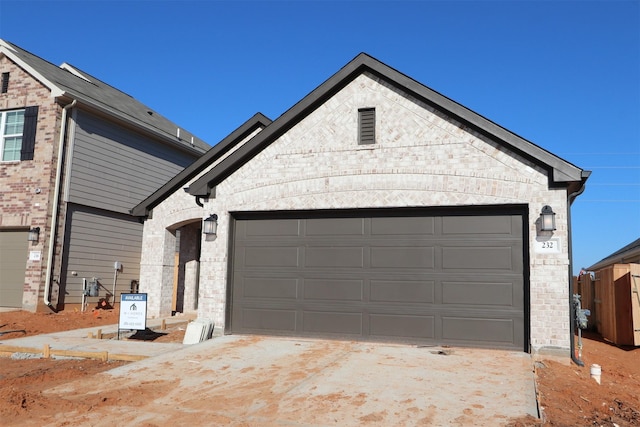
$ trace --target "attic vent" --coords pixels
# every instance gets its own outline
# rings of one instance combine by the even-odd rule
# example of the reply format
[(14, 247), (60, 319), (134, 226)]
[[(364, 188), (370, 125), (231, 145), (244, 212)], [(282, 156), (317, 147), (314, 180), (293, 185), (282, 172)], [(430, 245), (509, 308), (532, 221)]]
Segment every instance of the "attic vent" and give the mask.
[(1, 88), (0, 93), (7, 93), (8, 89), (9, 77), (10, 72), (4, 72), (2, 73)]
[(358, 110), (358, 145), (364, 145), (375, 144), (375, 108), (363, 108)]

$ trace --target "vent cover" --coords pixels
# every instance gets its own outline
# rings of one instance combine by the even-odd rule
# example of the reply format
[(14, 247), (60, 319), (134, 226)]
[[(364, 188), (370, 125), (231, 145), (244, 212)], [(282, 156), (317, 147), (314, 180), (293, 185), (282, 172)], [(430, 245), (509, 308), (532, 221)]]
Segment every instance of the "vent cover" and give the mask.
[(9, 77), (9, 72), (4, 72), (2, 73), (1, 88), (0, 93), (7, 93), (8, 89)]
[(366, 145), (375, 144), (375, 108), (364, 108), (358, 110), (358, 125), (359, 129), (358, 142), (359, 145)]

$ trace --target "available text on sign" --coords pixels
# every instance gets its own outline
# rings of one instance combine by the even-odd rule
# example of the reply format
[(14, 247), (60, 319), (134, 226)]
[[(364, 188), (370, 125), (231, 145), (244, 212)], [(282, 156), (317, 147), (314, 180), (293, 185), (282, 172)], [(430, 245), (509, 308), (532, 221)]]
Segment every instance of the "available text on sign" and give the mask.
[(140, 294), (121, 294), (119, 325), (119, 329), (142, 330), (146, 329), (147, 293), (142, 293)]

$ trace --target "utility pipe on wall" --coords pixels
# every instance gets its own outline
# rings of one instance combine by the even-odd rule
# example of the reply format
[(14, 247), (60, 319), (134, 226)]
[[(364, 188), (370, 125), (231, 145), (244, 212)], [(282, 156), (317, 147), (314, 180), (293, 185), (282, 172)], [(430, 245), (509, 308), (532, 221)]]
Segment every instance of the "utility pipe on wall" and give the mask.
[(69, 110), (77, 104), (77, 99), (63, 107), (62, 112), (61, 125), (59, 141), (57, 165), (54, 192), (54, 196), (52, 204), (52, 215), (49, 235), (49, 244), (47, 260), (47, 267), (43, 300), (45, 305), (53, 309), (50, 298), (53, 265), (53, 261), (55, 250), (55, 239), (57, 232), (59, 208), (58, 206), (60, 195), (60, 191), (62, 172), (62, 168), (64, 149), (64, 143), (66, 132), (67, 115)]
[(572, 238), (571, 215), (571, 205), (576, 198), (585, 191), (585, 186), (584, 182), (579, 190), (569, 195), (567, 199), (567, 219), (569, 263), (569, 303), (570, 311), (569, 309), (570, 321), (570, 344), (571, 360), (579, 366), (583, 367), (584, 363), (580, 358), (576, 357), (575, 350), (575, 334), (576, 322), (575, 309), (573, 301), (573, 294), (574, 290), (573, 285), (573, 271)]

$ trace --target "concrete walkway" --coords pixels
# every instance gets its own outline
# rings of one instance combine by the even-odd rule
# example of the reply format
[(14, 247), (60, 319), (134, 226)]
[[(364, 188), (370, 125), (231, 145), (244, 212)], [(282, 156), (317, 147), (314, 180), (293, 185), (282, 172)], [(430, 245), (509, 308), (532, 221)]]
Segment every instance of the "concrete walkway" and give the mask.
[[(4, 340), (0, 340), (0, 352), (9, 352), (14, 353), (14, 357), (42, 357), (45, 346), (49, 346), (52, 356), (61, 355), (84, 355), (80, 357), (101, 358), (106, 352), (108, 360), (126, 360), (133, 361), (155, 356), (179, 350), (186, 347), (180, 343), (159, 343), (124, 339), (126, 335), (131, 335), (130, 331), (120, 331), (121, 339), (117, 340), (118, 324), (44, 334)], [(155, 319), (147, 320), (147, 328), (157, 332), (161, 332), (162, 322), (168, 327), (183, 323), (185, 327), (191, 318), (186, 317), (170, 317), (165, 319)], [(105, 339), (89, 338), (90, 334), (97, 336), (99, 330)], [(37, 352), (26, 352), (32, 350)]]

